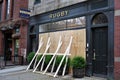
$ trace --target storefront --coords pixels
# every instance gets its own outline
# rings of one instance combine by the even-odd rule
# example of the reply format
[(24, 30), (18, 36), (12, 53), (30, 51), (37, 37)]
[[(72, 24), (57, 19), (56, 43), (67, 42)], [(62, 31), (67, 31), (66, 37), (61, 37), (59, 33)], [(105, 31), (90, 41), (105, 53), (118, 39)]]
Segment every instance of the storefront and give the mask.
[(54, 52), (57, 44), (56, 45), (57, 40), (58, 42), (59, 36), (62, 36), (63, 43), (65, 43), (61, 46), (63, 46), (60, 51), (61, 52), (65, 51), (66, 45), (68, 44), (70, 36), (73, 36), (73, 40), (71, 48), (71, 57), (79, 55), (85, 57), (87, 62), (86, 75), (89, 76), (93, 76), (106, 77), (110, 79), (113, 79), (114, 73), (114, 36), (113, 38), (114, 32), (114, 12), (112, 1), (108, 0), (100, 0), (96, 1), (89, 1), (76, 4), (66, 7), (51, 11), (37, 15), (31, 17), (30, 20), (30, 25), (28, 31), (29, 31), (28, 40), (29, 40), (28, 43), (29, 49), (28, 47), (28, 52), (35, 51), (37, 50), (37, 48), (39, 40), (40, 37), (44, 37), (43, 38), (46, 43), (47, 38), (50, 37), (52, 38), (52, 43), (54, 43), (51, 47), (49, 51), (50, 52)]

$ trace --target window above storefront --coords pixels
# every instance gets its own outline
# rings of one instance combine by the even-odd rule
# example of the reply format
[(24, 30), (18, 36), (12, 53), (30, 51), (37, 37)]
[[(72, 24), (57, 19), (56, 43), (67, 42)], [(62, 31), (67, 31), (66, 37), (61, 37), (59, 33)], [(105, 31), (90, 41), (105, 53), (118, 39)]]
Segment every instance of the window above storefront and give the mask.
[(2, 10), (2, 3), (0, 3), (0, 20), (1, 22)]
[(91, 3), (91, 10), (93, 10), (103, 8), (108, 7), (108, 0), (93, 0)]

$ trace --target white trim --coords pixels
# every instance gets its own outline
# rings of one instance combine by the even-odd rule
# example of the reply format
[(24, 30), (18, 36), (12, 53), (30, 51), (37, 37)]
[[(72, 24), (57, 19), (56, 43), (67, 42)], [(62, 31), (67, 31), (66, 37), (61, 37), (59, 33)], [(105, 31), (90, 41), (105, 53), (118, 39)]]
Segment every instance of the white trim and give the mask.
[(115, 16), (120, 16), (120, 10), (115, 10)]

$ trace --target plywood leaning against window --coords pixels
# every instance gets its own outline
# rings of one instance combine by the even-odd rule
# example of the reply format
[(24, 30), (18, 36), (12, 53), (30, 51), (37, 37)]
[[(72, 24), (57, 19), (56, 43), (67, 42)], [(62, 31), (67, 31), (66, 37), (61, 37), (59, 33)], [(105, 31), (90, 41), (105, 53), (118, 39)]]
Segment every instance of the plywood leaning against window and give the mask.
[[(56, 77), (58, 73), (58, 71), (59, 71), (61, 66), (62, 66), (63, 61), (65, 60), (65, 63), (64, 68), (62, 74), (64, 76), (67, 65), (69, 54), (70, 56), (70, 50), (72, 42), (73, 37), (72, 36), (69, 38), (69, 42), (68, 46), (67, 46), (65, 51), (63, 52), (65, 53), (59, 53), (59, 51), (63, 43), (62, 40), (61, 35), (60, 37), (57, 43), (58, 43), (57, 47), (54, 47), (57, 49), (52, 53), (48, 53), (48, 51), (52, 44), (54, 44), (54, 42), (52, 43), (51, 41), (53, 40), (49, 37), (47, 41), (46, 47), (43, 53), (40, 52), (42, 45), (44, 47), (42, 40), (42, 38), (40, 41), (38, 50), (30, 63), (27, 69), (27, 71), (30, 67), (32, 63), (34, 63), (33, 72), (42, 73), (42, 74), (46, 74)], [(63, 56), (60, 62), (60, 63), (57, 68), (54, 74), (53, 73), (54, 65), (55, 67), (56, 58), (58, 55), (62, 55)], [(45, 69), (44, 68), (43, 70), (44, 66), (46, 55), (52, 55), (52, 57), (47, 65)], [(50, 72), (48, 73), (46, 73), (51, 64), (52, 64), (52, 68)], [(37, 58), (38, 54), (41, 54), (41, 57), (38, 61), (37, 63)], [(41, 70), (39, 71), (37, 71), (39, 66), (40, 66)]]

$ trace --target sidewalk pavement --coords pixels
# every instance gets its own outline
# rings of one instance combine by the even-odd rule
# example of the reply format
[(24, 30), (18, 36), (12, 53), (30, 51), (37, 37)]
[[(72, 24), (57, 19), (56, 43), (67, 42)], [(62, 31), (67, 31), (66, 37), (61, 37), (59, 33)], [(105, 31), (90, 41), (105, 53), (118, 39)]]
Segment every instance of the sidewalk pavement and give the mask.
[(80, 79), (76, 78), (72, 78), (72, 76), (71, 75), (63, 76), (65, 77), (60, 76), (56, 78), (46, 75), (35, 73), (34, 73), (30, 71), (25, 71), (25, 70), (27, 66), (16, 66), (16, 67), (8, 69), (0, 70), (0, 80), (107, 80), (107, 79), (95, 77), (90, 77), (78, 78)]
[(0, 74), (11, 73), (11, 72), (15, 72), (19, 71), (24, 70), (28, 67), (26, 66), (11, 66), (13, 67), (8, 67), (4, 69), (0, 70)]

